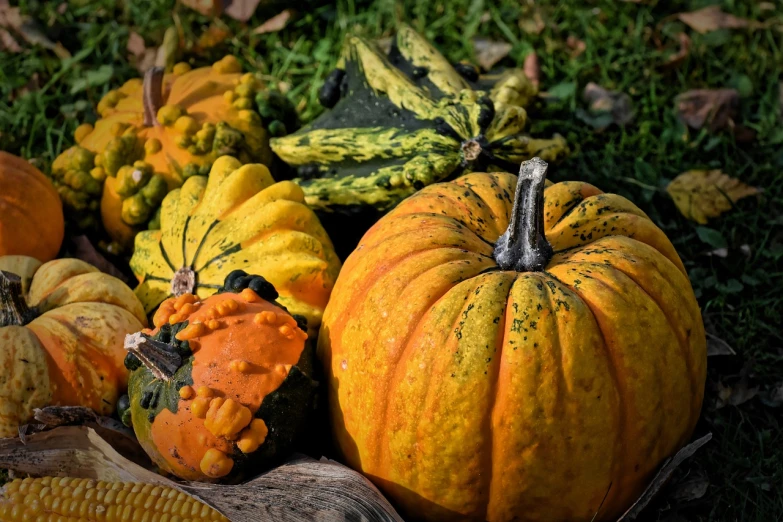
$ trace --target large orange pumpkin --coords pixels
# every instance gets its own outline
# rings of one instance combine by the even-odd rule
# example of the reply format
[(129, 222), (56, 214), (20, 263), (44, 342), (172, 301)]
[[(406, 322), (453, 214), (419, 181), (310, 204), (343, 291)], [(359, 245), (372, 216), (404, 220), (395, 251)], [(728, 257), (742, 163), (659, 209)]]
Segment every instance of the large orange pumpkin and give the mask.
[(34, 409), (50, 405), (86, 406), (106, 416), (113, 411), (118, 397), (127, 386), (127, 373), (123, 365), (124, 356), (123, 339), (125, 334), (137, 331), (147, 322), (143, 307), (131, 289), (119, 280), (82, 261), (75, 259), (59, 259), (43, 264), (33, 258), (22, 256), (0, 256), (0, 437), (15, 436), (18, 425), (30, 420)]
[(64, 237), (64, 222), (62, 206), (59, 196), (48, 178), (35, 167), (23, 159), (0, 150), (0, 256), (11, 255), (20, 255), (31, 256), (43, 261), (49, 261), (57, 255)]
[(519, 180), (511, 174), (469, 174), (453, 182), (431, 185), (408, 199), (370, 229), (345, 263), (323, 318), (318, 350), (325, 364), (336, 440), (348, 464), (362, 471), (412, 516), (428, 520), (555, 521), (613, 520), (639, 495), (662, 460), (676, 452), (690, 437), (700, 412), (706, 373), (706, 344), (701, 314), (683, 266), (668, 238), (630, 201), (581, 182), (564, 182), (545, 187), (546, 163), (536, 159), (523, 163)]

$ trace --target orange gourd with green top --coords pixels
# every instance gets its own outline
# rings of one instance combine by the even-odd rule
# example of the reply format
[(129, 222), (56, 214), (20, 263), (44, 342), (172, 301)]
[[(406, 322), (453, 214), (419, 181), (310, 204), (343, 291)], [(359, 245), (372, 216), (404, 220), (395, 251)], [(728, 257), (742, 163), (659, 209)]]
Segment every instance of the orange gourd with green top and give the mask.
[(184, 479), (208, 481), (233, 479), (245, 472), (252, 474), (283, 457), (300, 434), (313, 407), (315, 384), (312, 378), (313, 345), (307, 341), (307, 320), (302, 316), (293, 316), (276, 301), (278, 295), (274, 287), (263, 278), (237, 270), (230, 273), (220, 291), (202, 300), (197, 295), (188, 293), (165, 300), (153, 316), (154, 329), (127, 336), (124, 347), (129, 351), (124, 363), (131, 372), (128, 395), (120, 399), (118, 406), (123, 423), (132, 425), (141, 445), (159, 467)]

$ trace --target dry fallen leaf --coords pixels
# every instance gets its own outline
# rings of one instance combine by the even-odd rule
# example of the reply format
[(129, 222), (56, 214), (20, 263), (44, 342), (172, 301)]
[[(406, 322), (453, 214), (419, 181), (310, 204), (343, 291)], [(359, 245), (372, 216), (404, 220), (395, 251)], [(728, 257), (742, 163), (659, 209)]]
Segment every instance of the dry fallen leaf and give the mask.
[(474, 38), (473, 43), (477, 62), (485, 71), (489, 71), (496, 63), (506, 57), (513, 46), (506, 42), (496, 41), (485, 38)]
[(134, 57), (138, 59), (143, 56), (146, 50), (145, 42), (142, 36), (135, 32), (130, 32), (127, 43), (126, 50)]
[(206, 16), (219, 16), (223, 10), (225, 1), (221, 0), (180, 0), (182, 4)]
[(290, 9), (286, 9), (275, 16), (269, 19), (255, 29), (253, 30), (253, 34), (263, 34), (282, 30), (287, 24), (294, 12)]
[(22, 51), (22, 48), (14, 38), (6, 29), (0, 28), (0, 51), (6, 51), (12, 53), (18, 53)]
[(231, 33), (226, 26), (213, 23), (204, 31), (200, 35), (194, 47), (195, 52), (199, 53), (216, 46), (224, 41), (231, 36)]
[(727, 405), (738, 406), (747, 402), (757, 396), (759, 391), (758, 387), (749, 388), (747, 379), (744, 375), (734, 386), (724, 386), (722, 382), (717, 382), (717, 396), (714, 407), (715, 410), (723, 408)]
[(727, 342), (713, 334), (706, 332), (707, 344), (707, 356), (709, 357), (713, 356), (736, 355), (734, 350)]
[(690, 502), (703, 497), (706, 493), (710, 484), (708, 477), (703, 473), (697, 473), (676, 484), (671, 494), (671, 498), (680, 502)]
[(777, 408), (783, 405), (783, 382), (779, 383), (767, 392), (760, 396), (760, 398), (764, 404), (768, 406)]
[(722, 11), (720, 5), (712, 5), (692, 12), (676, 14), (677, 18), (696, 31), (703, 34), (712, 31), (720, 29), (725, 29), (754, 28), (760, 26), (757, 22), (744, 19), (726, 13)]
[(685, 460), (690, 457), (699, 449), (711, 440), (713, 434), (709, 433), (687, 445), (680, 450), (672, 457), (666, 460), (645, 490), (629, 509), (619, 518), (617, 522), (624, 522), (635, 520), (654, 497), (658, 494), (661, 489), (668, 481), (678, 466)]
[(630, 97), (625, 93), (605, 89), (594, 82), (589, 82), (583, 92), (583, 99), (589, 104), (588, 111), (579, 110), (577, 116), (597, 130), (602, 131), (614, 123), (620, 126), (626, 125), (632, 121), (635, 114)]
[(524, 60), (523, 71), (526, 76), (537, 89), (540, 82), (540, 66), (537, 54), (534, 52), (530, 52)]
[(733, 124), (739, 105), (739, 92), (734, 89), (699, 89), (685, 92), (677, 96), (675, 100), (678, 115), (690, 128), (699, 129), (706, 126), (712, 133)]
[(686, 60), (690, 54), (691, 42), (691, 38), (685, 33), (683, 32), (678, 34), (678, 36), (680, 47), (677, 52), (669, 56), (667, 60), (660, 66), (663, 68), (676, 68)]
[[(31, 45), (39, 45), (53, 52), (61, 59), (66, 59), (71, 57), (70, 52), (59, 43), (53, 43), (48, 37), (45, 32), (34, 19), (26, 15), (22, 15), (18, 7), (10, 7), (4, 3), (0, 5), (0, 28), (5, 28), (13, 31), (26, 42)], [(11, 41), (3, 38), (3, 46)]]
[(586, 50), (586, 43), (572, 35), (568, 35), (566, 42), (566, 45), (572, 50), (571, 55), (572, 58), (578, 57), (580, 55)]
[(719, 217), (723, 212), (731, 209), (734, 203), (740, 199), (761, 193), (760, 189), (747, 185), (736, 179), (732, 178), (718, 170), (692, 170), (678, 175), (667, 187), (667, 191), (682, 214), (687, 218), (700, 224), (706, 224), (709, 218)]
[(526, 15), (519, 18), (518, 25), (523, 32), (534, 35), (539, 35), (544, 29), (546, 25), (539, 11), (535, 10), (531, 15)]
[(224, 13), (228, 16), (240, 22), (247, 22), (253, 15), (261, 0), (229, 0), (223, 2), (225, 5)]

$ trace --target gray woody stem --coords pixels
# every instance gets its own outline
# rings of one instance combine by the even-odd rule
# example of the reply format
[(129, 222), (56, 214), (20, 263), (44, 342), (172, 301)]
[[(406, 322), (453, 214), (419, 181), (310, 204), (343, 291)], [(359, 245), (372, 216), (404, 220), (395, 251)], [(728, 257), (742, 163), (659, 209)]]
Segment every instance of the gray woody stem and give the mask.
[(135, 355), (153, 374), (157, 378), (168, 382), (172, 379), (175, 373), (182, 364), (182, 359), (180, 355), (172, 351), (168, 344), (148, 337), (141, 333), (126, 334), (124, 345), (125, 349)]
[(548, 164), (537, 157), (521, 163), (509, 227), (496, 243), (493, 255), (499, 267), (504, 270), (512, 270), (520, 272), (541, 271), (545, 268), (554, 253), (544, 234), (544, 214), (543, 195)]

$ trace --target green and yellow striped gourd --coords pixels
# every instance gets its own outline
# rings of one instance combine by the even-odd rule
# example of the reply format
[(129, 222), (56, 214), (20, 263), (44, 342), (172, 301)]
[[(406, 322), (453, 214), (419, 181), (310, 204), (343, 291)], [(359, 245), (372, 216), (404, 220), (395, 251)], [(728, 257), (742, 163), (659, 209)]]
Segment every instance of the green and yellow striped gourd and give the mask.
[(420, 188), (470, 171), (505, 171), (536, 155), (551, 162), (568, 152), (565, 141), (559, 134), (551, 139), (535, 139), (524, 133), (528, 116), (524, 107), (538, 92), (520, 69), (509, 70), (492, 81), (488, 78), (479, 79), (477, 68), (463, 64), (452, 65), (423, 37), (406, 25), (401, 25), (387, 56), (372, 43), (358, 36), (348, 37), (338, 67), (330, 74), (320, 92), (320, 103), (330, 109), (308, 126), (293, 134), (271, 140), (272, 150), (285, 162), (297, 168), (297, 182), (304, 190), (307, 203), (316, 210), (349, 214), (368, 207), (384, 212)]

